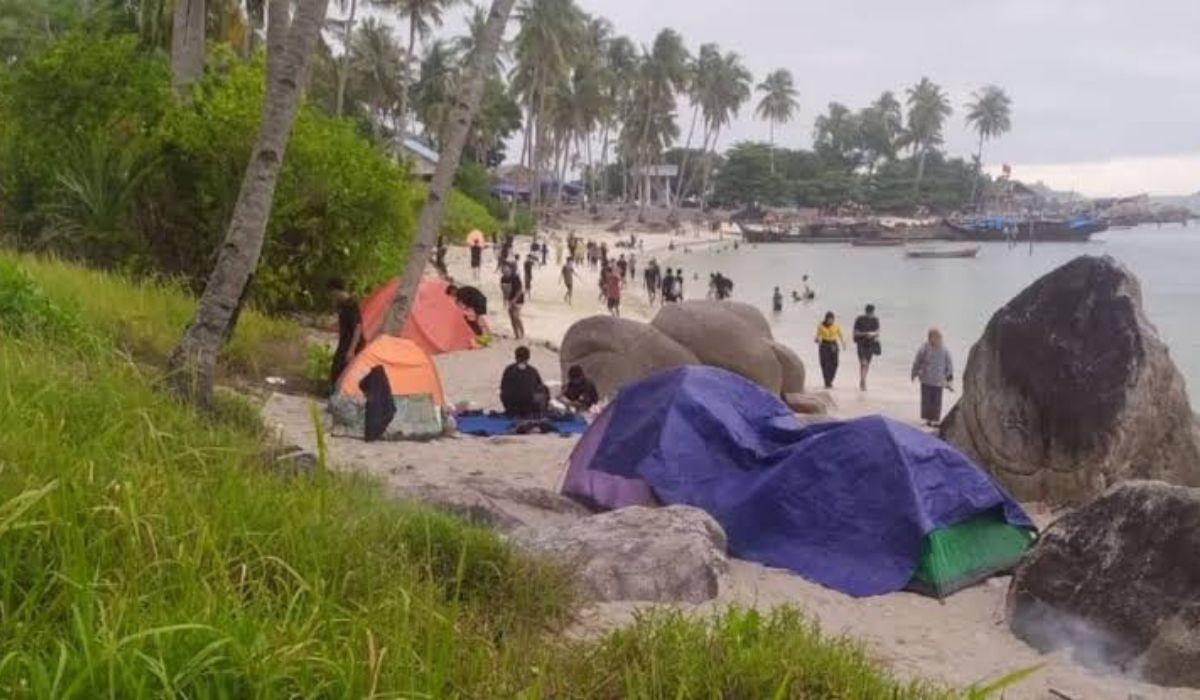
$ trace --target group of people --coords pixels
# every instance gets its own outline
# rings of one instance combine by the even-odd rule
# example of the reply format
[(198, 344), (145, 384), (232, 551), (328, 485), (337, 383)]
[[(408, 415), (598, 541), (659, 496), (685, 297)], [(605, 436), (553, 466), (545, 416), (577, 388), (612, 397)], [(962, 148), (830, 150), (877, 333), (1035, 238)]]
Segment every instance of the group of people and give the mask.
[[(911, 380), (919, 382), (921, 389), (921, 418), (927, 426), (934, 427), (940, 424), (943, 407), (943, 397), (946, 390), (953, 391), (954, 370), (952, 358), (940, 330), (933, 328), (928, 332), (926, 341), (917, 352), (911, 368)], [(880, 338), (880, 323), (874, 304), (867, 304), (862, 315), (855, 319), (852, 338), (856, 347), (859, 364), (859, 389), (865, 392), (872, 360), (883, 353)], [(833, 312), (828, 311), (817, 328), (814, 340), (818, 347), (818, 356), (825, 388), (831, 390), (839, 368), (839, 353), (846, 348), (845, 338)], [(781, 302), (781, 294), (776, 287), (777, 307)]]
[[(519, 346), (515, 351), (514, 362), (503, 371), (500, 386), (500, 398), (506, 416), (517, 420), (540, 420), (551, 416), (550, 392), (537, 369), (531, 363), (531, 352), (527, 346)], [(568, 379), (560, 394), (559, 399), (569, 412), (585, 412), (599, 402), (599, 394), (595, 385), (585, 374), (581, 366), (573, 364), (568, 371)]]
[(683, 301), (684, 295), (684, 281), (682, 268), (674, 269), (667, 267), (663, 272), (656, 260), (652, 260), (644, 272), (644, 283), (648, 300), (651, 305), (658, 303), (677, 303)]

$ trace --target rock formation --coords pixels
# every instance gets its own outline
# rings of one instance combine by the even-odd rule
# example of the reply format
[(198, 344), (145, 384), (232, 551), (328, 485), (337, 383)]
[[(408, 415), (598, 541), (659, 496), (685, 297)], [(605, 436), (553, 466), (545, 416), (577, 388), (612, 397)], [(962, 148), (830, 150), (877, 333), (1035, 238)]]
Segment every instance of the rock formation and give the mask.
[(602, 395), (611, 396), (623, 386), (665, 369), (692, 364), (702, 364), (720, 367), (741, 375), (778, 395), (804, 392), (805, 366), (794, 352), (773, 340), (769, 323), (759, 310), (747, 304), (727, 301), (693, 301), (664, 306), (650, 324), (602, 316), (589, 317), (574, 324), (564, 337), (560, 354), (564, 376), (571, 365), (580, 364), (595, 382)]
[(1015, 634), (1042, 651), (1071, 647), (1080, 661), (1122, 670), (1159, 684), (1200, 687), (1200, 490), (1153, 482), (1131, 481), (1118, 486), (1101, 498), (1059, 520), (1046, 531), (1015, 572), (1008, 595), (1009, 623)]
[(943, 437), (982, 464), (1019, 499), (1079, 504), (1125, 479), (1157, 479), (1185, 485), (1200, 485), (1200, 455), (1193, 416), (1182, 377), (1143, 310), (1139, 284), (1132, 274), (1109, 257), (1083, 256), (1040, 278), (997, 312), (970, 353), (963, 379), (962, 399), (943, 427)]
[(577, 582), (583, 594), (594, 601), (704, 602), (717, 596), (720, 577), (727, 569), (725, 534), (715, 520), (702, 510), (684, 506), (657, 508), (635, 506), (589, 517), (566, 526), (523, 531), (513, 536), (528, 549), (554, 557), (576, 572)]

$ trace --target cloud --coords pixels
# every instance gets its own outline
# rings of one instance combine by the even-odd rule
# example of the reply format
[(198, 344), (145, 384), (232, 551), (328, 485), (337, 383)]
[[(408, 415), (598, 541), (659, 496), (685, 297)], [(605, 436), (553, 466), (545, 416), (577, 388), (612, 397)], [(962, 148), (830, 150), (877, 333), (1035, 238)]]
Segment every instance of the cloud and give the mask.
[[(1146, 192), (1163, 195), (1189, 195), (1200, 191), (1200, 151), (1173, 156), (1116, 158), (1102, 161), (1048, 164), (1027, 164), (1013, 163), (1013, 177), (1028, 182), (1040, 181), (1057, 190), (1078, 192), (1089, 197), (1120, 196)], [(1000, 165), (988, 169), (994, 176), (999, 171)]]

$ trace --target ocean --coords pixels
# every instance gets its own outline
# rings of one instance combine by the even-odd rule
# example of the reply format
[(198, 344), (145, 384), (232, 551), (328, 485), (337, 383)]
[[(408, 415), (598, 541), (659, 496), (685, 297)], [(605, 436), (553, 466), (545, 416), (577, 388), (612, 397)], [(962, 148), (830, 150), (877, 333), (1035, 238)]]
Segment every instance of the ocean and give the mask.
[[(732, 242), (686, 253), (679, 247), (664, 264), (684, 267), (686, 296), (692, 298), (705, 294), (710, 273), (720, 272), (734, 281), (734, 299), (759, 306), (772, 322), (776, 338), (799, 352), (813, 377), (819, 373), (813, 339), (815, 328), (826, 311), (835, 312), (849, 341), (853, 321), (867, 303), (874, 303), (881, 320), (883, 353), (876, 361), (881, 374), (906, 377), (913, 356), (931, 326), (941, 328), (961, 373), (970, 349), (995, 311), (1034, 280), (1079, 255), (1110, 255), (1131, 270), (1140, 280), (1147, 315), (1170, 348), (1171, 354), (1187, 381), (1193, 406), (1200, 407), (1200, 270), (1200, 227), (1152, 226), (1105, 232), (1082, 244), (1047, 243), (1030, 245), (983, 244), (977, 259), (908, 259), (901, 248), (859, 248), (838, 244), (766, 244), (732, 249)], [(856, 384), (857, 374), (852, 345), (843, 358), (838, 384)], [(805, 273), (817, 297), (812, 303), (793, 303), (790, 292), (801, 289)], [(782, 314), (771, 313), (773, 287), (779, 286), (786, 298)]]

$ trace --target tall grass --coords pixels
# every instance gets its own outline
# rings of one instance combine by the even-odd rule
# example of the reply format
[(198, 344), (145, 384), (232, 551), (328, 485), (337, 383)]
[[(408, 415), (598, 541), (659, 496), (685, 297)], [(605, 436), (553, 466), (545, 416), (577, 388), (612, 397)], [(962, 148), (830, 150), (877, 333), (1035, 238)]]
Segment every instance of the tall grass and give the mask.
[[(312, 478), (281, 475), (261, 459), (262, 431), (231, 398), (233, 411), (197, 414), (153, 390), (155, 373), (114, 350), (101, 333), (130, 317), (110, 300), (141, 300), (143, 310), (175, 305), (174, 294), (96, 276), (109, 300), (65, 308), (26, 277), (7, 276), (0, 260), (0, 283), (21, 291), (0, 312), (0, 431), (0, 697), (81, 698), (574, 698), (948, 698), (937, 688), (897, 682), (852, 642), (824, 637), (814, 623), (787, 608), (767, 615), (735, 609), (707, 621), (672, 613), (646, 614), (632, 626), (598, 640), (567, 642), (560, 633), (569, 622), (573, 599), (566, 572), (516, 552), (490, 532), (417, 506), (391, 502), (377, 483), (358, 477), (322, 473)], [(21, 261), (60, 295), (77, 284), (52, 263)]]
[[(119, 274), (99, 271), (51, 259), (0, 251), (0, 265), (22, 268), (49, 297), (61, 306), (75, 308), (95, 332), (102, 334), (135, 356), (161, 366), (191, 319), (195, 306), (194, 298), (178, 284), (162, 281), (136, 281)], [(286, 320), (271, 318), (247, 309), (241, 316), (233, 336), (222, 351), (222, 362), (226, 370), (254, 377), (275, 373), (296, 376), (305, 375), (305, 348), (299, 326)]]

